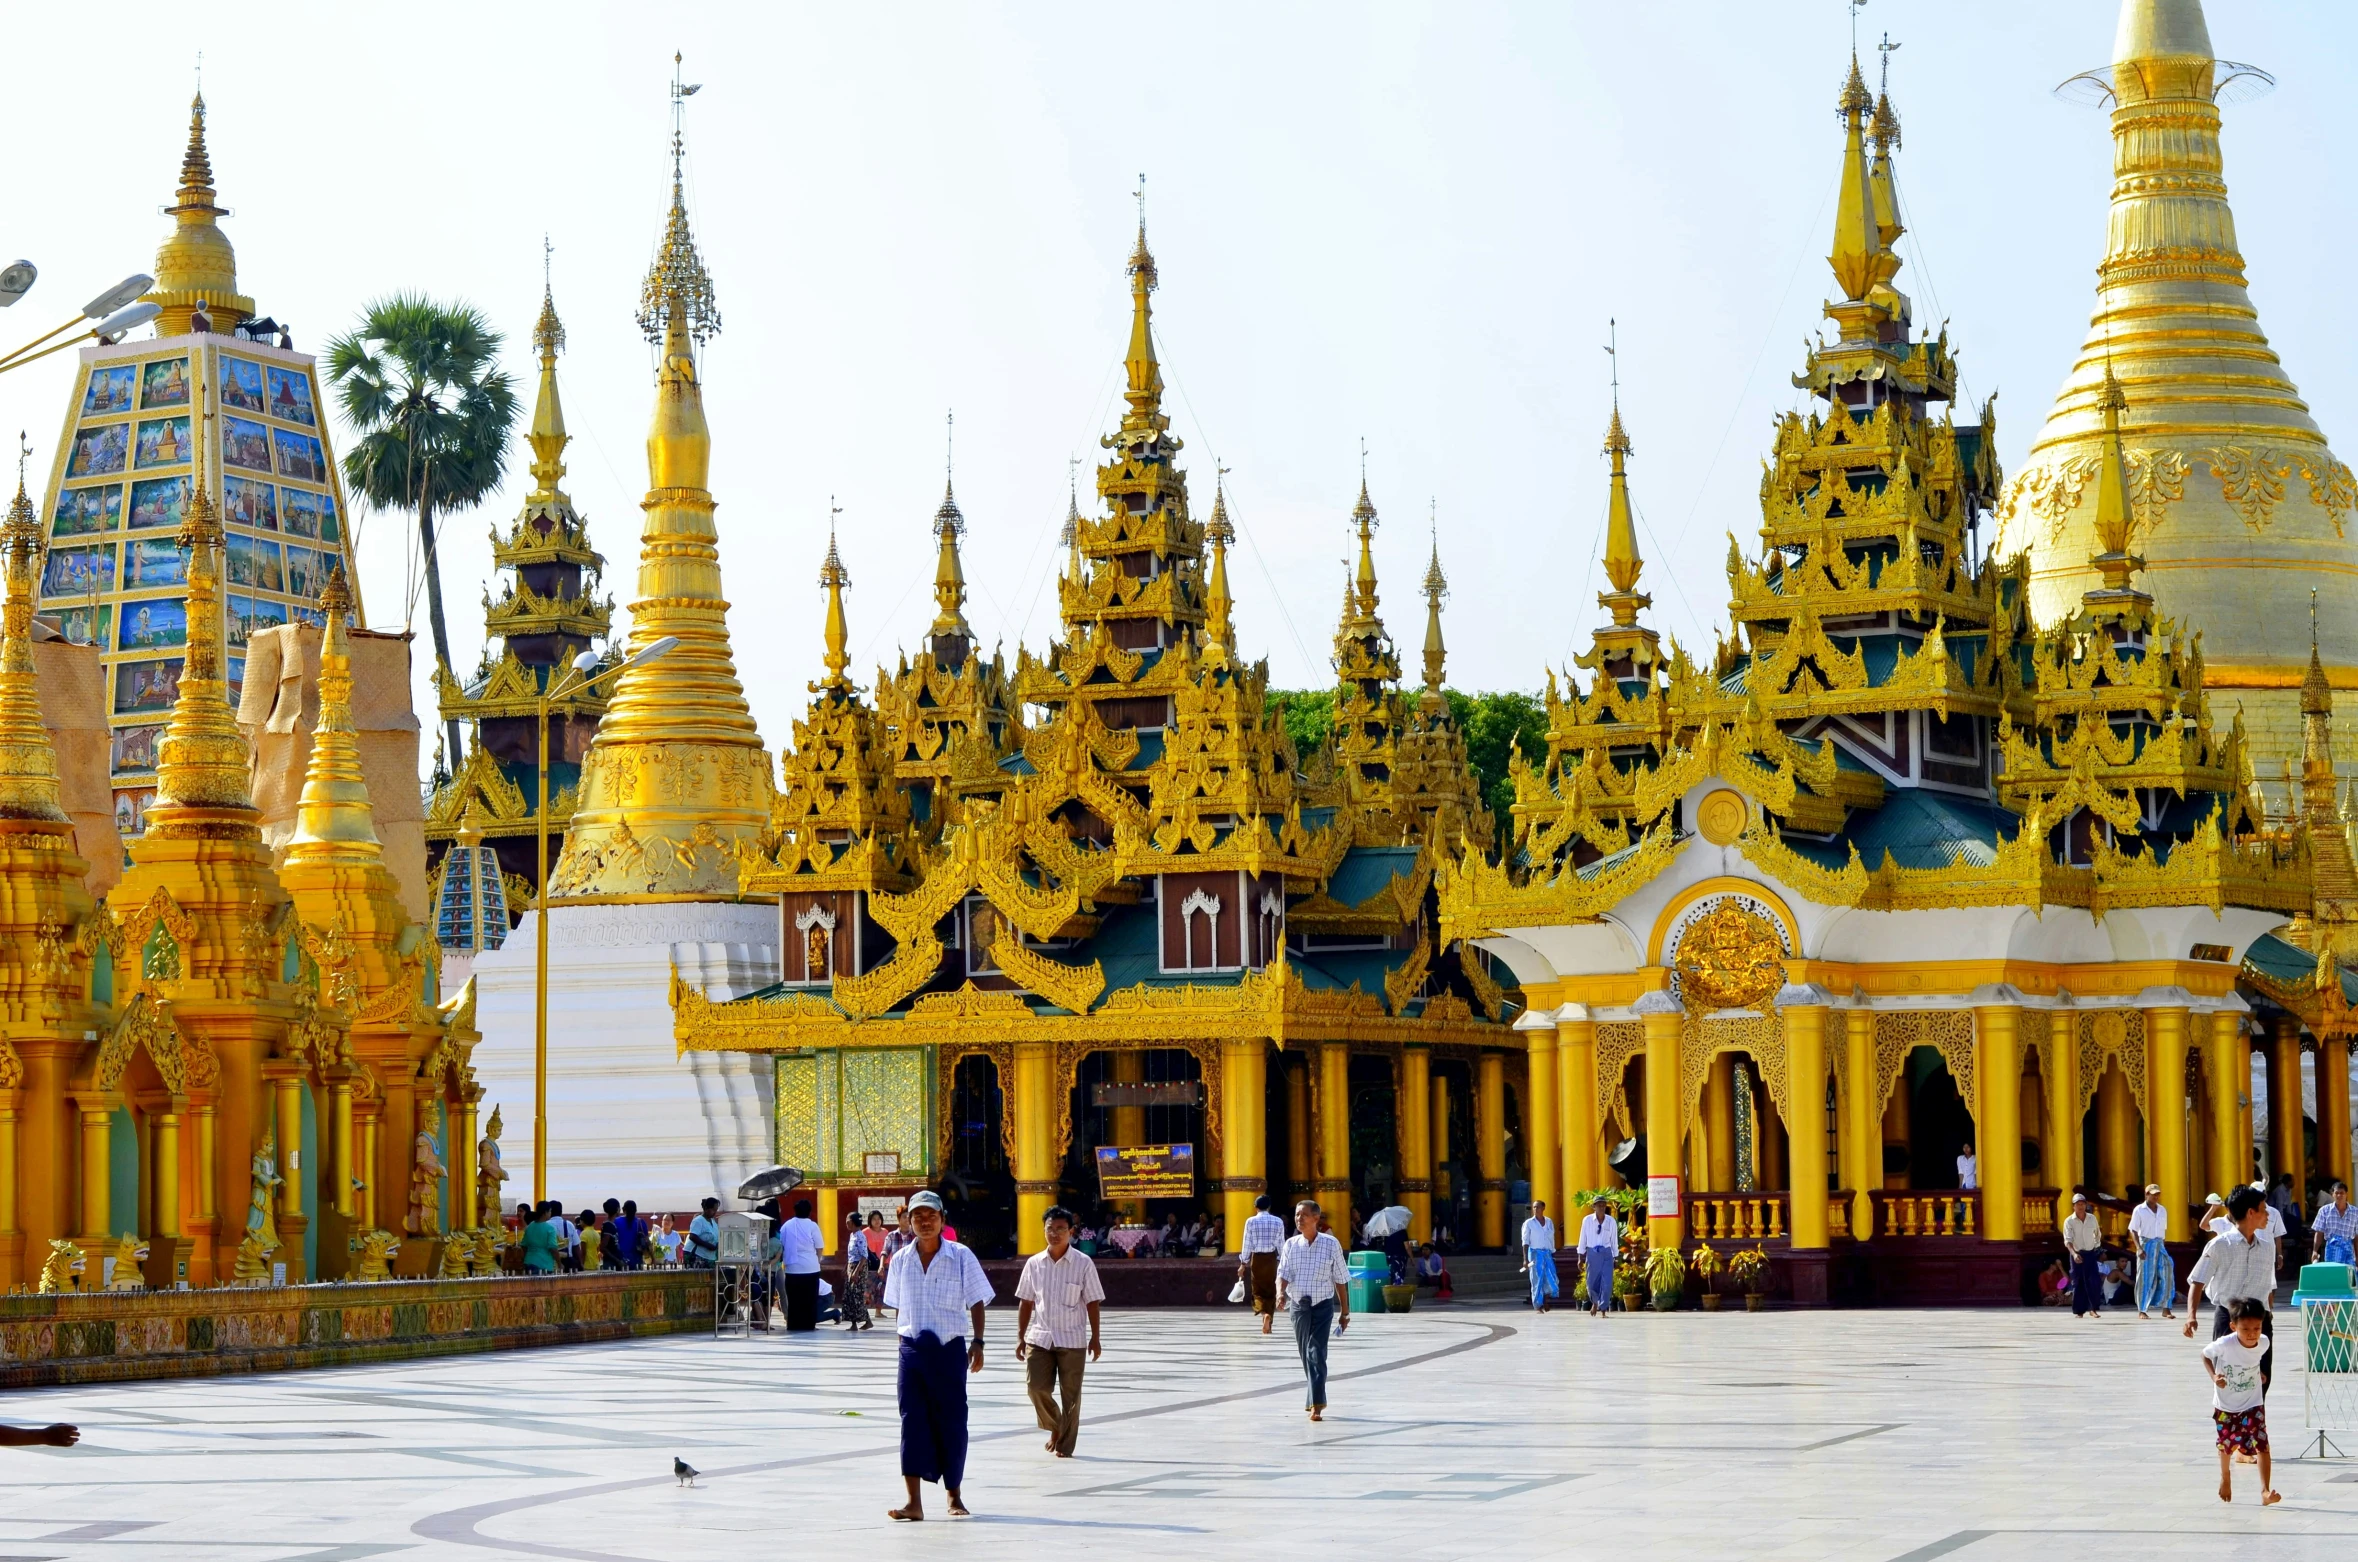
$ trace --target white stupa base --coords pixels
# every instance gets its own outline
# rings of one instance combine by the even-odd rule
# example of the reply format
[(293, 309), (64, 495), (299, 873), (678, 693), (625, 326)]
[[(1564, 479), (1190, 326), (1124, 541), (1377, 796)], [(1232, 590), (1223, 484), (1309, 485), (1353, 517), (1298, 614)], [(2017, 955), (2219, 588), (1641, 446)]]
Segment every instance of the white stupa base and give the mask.
[[(714, 1000), (737, 996), (778, 980), (777, 913), (774, 907), (718, 903), (553, 907), (549, 970), (549, 1194), (571, 1211), (631, 1198), (646, 1212), (691, 1212), (709, 1195), (737, 1208), (734, 1190), (748, 1175), (774, 1164), (773, 1076), (766, 1062), (743, 1054), (677, 1053), (669, 995), (672, 971)], [(502, 1108), (506, 1207), (530, 1199), (534, 1117), (534, 1007), (539, 914), (529, 913), (500, 949), (476, 956), (478, 1044), (472, 1062), (484, 1092), (480, 1121)]]

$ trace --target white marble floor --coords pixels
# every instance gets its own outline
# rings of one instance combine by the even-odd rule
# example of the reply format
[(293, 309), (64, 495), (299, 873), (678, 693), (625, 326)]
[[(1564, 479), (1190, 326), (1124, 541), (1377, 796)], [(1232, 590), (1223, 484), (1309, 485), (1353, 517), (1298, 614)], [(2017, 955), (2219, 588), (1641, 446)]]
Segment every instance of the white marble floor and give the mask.
[[(966, 1520), (909, 1526), (883, 1518), (899, 1495), (890, 1334), (668, 1340), (277, 1376), (0, 1395), (0, 1420), (80, 1422), (85, 1441), (75, 1450), (1, 1450), (0, 1557), (334, 1562), (508, 1555), (659, 1562), (724, 1554), (1003, 1558), (1049, 1553), (1187, 1559), (1274, 1554), (1289, 1543), (1400, 1561), (1501, 1555), (1992, 1562), (1999, 1558), (2340, 1560), (2358, 1540), (2358, 1462), (2279, 1462), (2284, 1504), (2262, 1512), (2248, 1483), (2232, 1508), (2217, 1502), (2205, 1380), (2173, 1326), (2025, 1311), (1639, 1316), (1600, 1321), (1496, 1307), (1363, 1319), (1336, 1349), (1329, 1421), (1307, 1425), (1290, 1340), (1261, 1338), (1238, 1312), (1165, 1312), (1112, 1317), (1107, 1358), (1091, 1372), (1078, 1459), (1044, 1454), (1009, 1353), (1011, 1316), (993, 1315), (995, 1355), (978, 1385)], [(2302, 1375), (2286, 1370), (2270, 1398), (2276, 1447), (2288, 1457), (2302, 1444)], [(694, 1491), (673, 1484), (675, 1454), (706, 1472)]]

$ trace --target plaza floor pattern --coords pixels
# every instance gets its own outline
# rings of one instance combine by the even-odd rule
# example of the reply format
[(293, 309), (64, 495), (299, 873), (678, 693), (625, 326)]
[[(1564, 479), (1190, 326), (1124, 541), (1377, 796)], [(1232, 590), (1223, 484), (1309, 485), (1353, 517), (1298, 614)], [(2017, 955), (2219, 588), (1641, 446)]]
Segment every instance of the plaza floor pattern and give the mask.
[[(1, 1450), (0, 1562), (21, 1558), (339, 1562), (508, 1556), (658, 1562), (724, 1554), (999, 1559), (1051, 1553), (1192, 1560), (1317, 1549), (1411, 1562), (1504, 1555), (1956, 1562), (2066, 1555), (2079, 1562), (2182, 1557), (2287, 1562), (2346, 1558), (2358, 1536), (2358, 1461), (2293, 1461), (2303, 1441), (2303, 1383), (2290, 1317), (2270, 1407), (2283, 1505), (2263, 1512), (2247, 1469), (2234, 1507), (2218, 1503), (2205, 1380), (2175, 1326), (2024, 1311), (1718, 1314), (1590, 1319), (1494, 1306), (1362, 1319), (1335, 1349), (1329, 1419), (1308, 1425), (1290, 1338), (1262, 1338), (1239, 1310), (1110, 1316), (1107, 1358), (1090, 1372), (1078, 1458), (1049, 1458), (1025, 1404), (1007, 1314), (994, 1314), (989, 1366), (976, 1383), (969, 1521), (947, 1522), (936, 1487), (922, 1527), (885, 1520), (899, 1493), (890, 1332), (720, 1340), (694, 1337), (274, 1376), (53, 1390), (0, 1397), (0, 1419), (80, 1422), (85, 1440), (74, 1450)], [(705, 1472), (693, 1490), (674, 1484), (675, 1455)]]

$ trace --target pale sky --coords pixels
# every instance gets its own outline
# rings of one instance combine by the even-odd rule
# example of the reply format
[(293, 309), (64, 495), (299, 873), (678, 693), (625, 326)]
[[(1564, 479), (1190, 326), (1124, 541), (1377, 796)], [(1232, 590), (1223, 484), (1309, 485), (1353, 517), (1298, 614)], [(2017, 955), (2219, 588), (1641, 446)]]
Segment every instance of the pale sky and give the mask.
[[(954, 407), (972, 620), (985, 642), (1047, 644), (1068, 456), (1092, 459), (1113, 418), (1139, 171), (1160, 272), (1158, 336), (1198, 515), (1209, 514), (1214, 457), (1230, 466), (1239, 636), (1281, 685), (1323, 684), (1364, 437), (1388, 622), (1405, 646), (1420, 643), (1429, 503), (1454, 593), (1446, 624), (1456, 686), (1537, 689), (1597, 623), (1611, 317), (1656, 625), (1703, 649), (1724, 622), (1726, 533), (1757, 547), (1759, 460), (1823, 303), (1850, 24), (1841, 0), (1678, 4), (995, 5), (525, 6), (27, 8), (12, 19), (0, 97), (15, 197), (0, 247), (43, 268), (0, 346), (38, 334), (124, 272), (149, 268), (175, 181), (200, 46), (214, 166), (245, 290), (315, 352), (375, 297), (401, 288), (476, 303), (509, 333), (510, 365), (528, 406), (544, 231), (571, 345), (560, 370), (573, 443), (568, 486), (606, 556), (617, 606), (632, 597), (652, 362), (630, 316), (666, 203), (670, 55), (686, 52), (692, 214), (726, 322), (705, 367), (721, 548), (737, 662), (767, 743), (782, 745), (819, 669), (817, 572), (831, 494), (842, 507), (855, 668), (864, 683), (931, 619), (929, 520), (941, 496), (944, 412)], [(1889, 31), (1909, 291), (1921, 325), (1947, 319), (1973, 400), (2000, 388), (2000, 458), (2017, 467), (2086, 329), (2110, 183), (2107, 119), (2051, 90), (2110, 57), (2113, 0), (1871, 0), (1857, 22), (1862, 50)], [(2262, 322), (2327, 434), (2358, 452), (2350, 188), (2328, 148), (2351, 145), (2358, 28), (2345, 7), (2209, 0), (2214, 45), (2279, 77), (2274, 95), (2227, 109), (2226, 170)], [(455, 660), (475, 665), (491, 523), (505, 524), (528, 485), (520, 439), (507, 490), (444, 534)], [(73, 376), (69, 353), (0, 378), (0, 417), (29, 430), (45, 475)], [(361, 527), (363, 592), (375, 628), (403, 625), (411, 528), (384, 513)], [(432, 745), (423, 600), (416, 607), (418, 703)]]

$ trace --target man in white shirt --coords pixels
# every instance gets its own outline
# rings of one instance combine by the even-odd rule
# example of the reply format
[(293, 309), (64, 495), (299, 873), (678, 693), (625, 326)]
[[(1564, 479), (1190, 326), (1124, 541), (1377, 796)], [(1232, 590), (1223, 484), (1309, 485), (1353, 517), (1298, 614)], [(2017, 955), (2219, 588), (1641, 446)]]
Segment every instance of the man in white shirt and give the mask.
[(2166, 1245), (2167, 1212), (2161, 1202), (2162, 1190), (2158, 1184), (2147, 1184), (2143, 1201), (2130, 1213), (2129, 1230), (2137, 1248), (2138, 1266), (2137, 1309), (2139, 1318), (2146, 1318), (2158, 1307), (2164, 1318), (2175, 1317), (2172, 1308), (2175, 1291), (2174, 1267)]
[(1578, 1230), (1575, 1246), (1583, 1261), (1588, 1290), (1589, 1312), (1594, 1316), (1603, 1316), (1610, 1309), (1613, 1274), (1619, 1239), (1619, 1228), (1611, 1207), (1600, 1194), (1592, 1203)]
[(1546, 1216), (1545, 1200), (1535, 1200), (1531, 1206), (1531, 1214), (1521, 1228), (1520, 1238), (1533, 1308), (1540, 1313), (1550, 1312), (1553, 1299), (1560, 1293), (1554, 1254), (1557, 1247), (1554, 1222)]
[(1978, 1165), (1973, 1144), (1967, 1141), (1956, 1159), (1960, 1190), (1978, 1190)]
[[(2270, 1275), (2281, 1276), (2281, 1245), (2288, 1232), (2283, 1214), (2278, 1205), (2268, 1200), (2268, 1189), (2264, 1181), (2256, 1180), (2249, 1186), (2262, 1196), (2264, 1223), (2254, 1238), (2264, 1243), (2268, 1250)], [(2272, 1302), (2272, 1294), (2260, 1298), (2264, 1304)]]
[(1245, 1282), (1254, 1312), (1259, 1316), (1262, 1334), (1271, 1334), (1276, 1310), (1276, 1275), (1278, 1254), (1287, 1239), (1283, 1220), (1272, 1212), (1268, 1194), (1256, 1196), (1254, 1214), (1246, 1220), (1241, 1237), (1238, 1278)]
[(1049, 1433), (1046, 1449), (1061, 1459), (1074, 1456), (1085, 1361), (1101, 1357), (1100, 1308), (1105, 1294), (1091, 1258), (1071, 1247), (1075, 1220), (1070, 1211), (1058, 1205), (1045, 1214), (1047, 1249), (1030, 1257), (1018, 1282), (1017, 1359), (1027, 1363), (1027, 1388), (1040, 1428)]
[(811, 1217), (813, 1206), (808, 1199), (795, 1201), (793, 1216), (782, 1223), (778, 1233), (788, 1332), (816, 1330), (817, 1322), (821, 1254), (824, 1246), (824, 1233)]
[(2100, 1316), (2103, 1302), (2101, 1267), (2099, 1261), (2102, 1245), (2101, 1229), (2086, 1191), (2075, 1191), (2072, 1201), (2072, 1213), (2064, 1222), (2062, 1237), (2071, 1265), (2074, 1316)]
[(1336, 1237), (1320, 1229), (1322, 1210), (1314, 1201), (1304, 1200), (1295, 1209), (1298, 1234), (1288, 1239), (1278, 1258), (1277, 1305), (1290, 1309), (1298, 1349), (1307, 1379), (1306, 1408), (1310, 1421), (1322, 1421), (1326, 1400), (1326, 1371), (1330, 1332), (1339, 1335), (1347, 1330), (1350, 1312), (1348, 1267)]
[(967, 1516), (961, 1492), (969, 1438), (965, 1376), (983, 1370), (985, 1310), (996, 1294), (971, 1250), (943, 1235), (944, 1207), (940, 1196), (928, 1188), (912, 1195), (908, 1204), (916, 1241), (896, 1253), (885, 1282), (884, 1305), (896, 1311), (898, 1342), (897, 1402), (901, 1420), (901, 1466), (907, 1489), (907, 1505), (887, 1513), (900, 1522), (923, 1520), (919, 1482), (937, 1480), (944, 1484), (952, 1517)]

